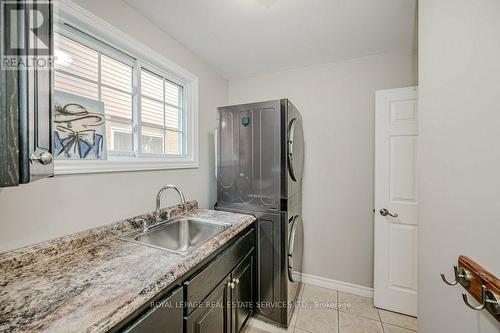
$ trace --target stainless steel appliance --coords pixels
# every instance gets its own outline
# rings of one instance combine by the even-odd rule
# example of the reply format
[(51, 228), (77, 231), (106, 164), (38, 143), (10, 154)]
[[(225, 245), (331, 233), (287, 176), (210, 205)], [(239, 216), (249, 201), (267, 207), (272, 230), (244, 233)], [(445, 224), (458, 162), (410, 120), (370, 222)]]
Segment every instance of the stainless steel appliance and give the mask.
[(301, 183), (304, 158), (304, 147), (302, 118), (296, 107), (287, 99), (223, 107), (218, 108), (218, 127), (216, 135), (216, 152), (217, 200), (216, 209), (253, 215), (257, 217), (257, 302), (256, 311), (258, 315), (285, 326), (289, 325), (296, 300), (300, 291), (301, 284), (296, 273), (300, 273), (302, 268), (303, 230), (301, 203)]

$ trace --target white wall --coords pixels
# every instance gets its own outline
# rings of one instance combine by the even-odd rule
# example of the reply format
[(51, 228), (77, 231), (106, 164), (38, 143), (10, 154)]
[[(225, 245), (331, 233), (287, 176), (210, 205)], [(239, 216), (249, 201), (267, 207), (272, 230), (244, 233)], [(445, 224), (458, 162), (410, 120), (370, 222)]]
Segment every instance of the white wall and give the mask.
[[(202, 207), (210, 207), (216, 202), (216, 189), (213, 166), (213, 131), (216, 121), (216, 107), (227, 103), (228, 83), (197, 57), (130, 7), (118, 0), (77, 0), (78, 4), (198, 76), (199, 80), (199, 122), (200, 168), (185, 170), (118, 173), (91, 175), (59, 176), (16, 188), (0, 189), (0, 252), (82, 230), (105, 224), (153, 210), (156, 191), (164, 184), (171, 183), (179, 185), (185, 192), (187, 199), (198, 199)], [(169, 203), (177, 200), (174, 195), (170, 194)]]
[(466, 308), (461, 299), (462, 287), (448, 287), (441, 282), (439, 272), (446, 272), (448, 278), (452, 278), (452, 266), (461, 254), (470, 256), (498, 277), (500, 273), (500, 250), (499, 246), (500, 226), (500, 49), (500, 2), (496, 0), (471, 0), (467, 1), (445, 0), (421, 0), (419, 4), (420, 15), (419, 36), (419, 71), (420, 153), (419, 157), (420, 169), (419, 289), (419, 333), (447, 332), (464, 333), (500, 333), (500, 325), (484, 311), (479, 312)]
[(305, 235), (304, 272), (326, 278), (371, 287), (373, 282), (373, 216), (374, 120), (375, 90), (409, 86), (417, 84), (416, 69), (416, 54), (409, 52), (396, 52), (287, 71), (269, 75), (229, 82), (229, 99), (231, 104), (289, 97), (303, 115), (306, 146), (305, 167), (303, 182), (303, 210)]

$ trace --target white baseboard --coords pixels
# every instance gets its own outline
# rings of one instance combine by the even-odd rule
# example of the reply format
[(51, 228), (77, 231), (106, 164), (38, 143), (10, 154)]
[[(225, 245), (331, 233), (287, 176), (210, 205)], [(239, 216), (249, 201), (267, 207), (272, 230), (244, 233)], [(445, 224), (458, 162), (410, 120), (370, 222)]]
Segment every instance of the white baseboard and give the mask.
[(301, 279), (302, 282), (320, 287), (344, 292), (349, 293), (360, 296), (366, 297), (373, 298), (373, 288), (358, 285), (340, 281), (329, 279), (322, 277), (317, 276), (303, 273), (299, 273), (293, 272), (297, 277), (297, 279)]

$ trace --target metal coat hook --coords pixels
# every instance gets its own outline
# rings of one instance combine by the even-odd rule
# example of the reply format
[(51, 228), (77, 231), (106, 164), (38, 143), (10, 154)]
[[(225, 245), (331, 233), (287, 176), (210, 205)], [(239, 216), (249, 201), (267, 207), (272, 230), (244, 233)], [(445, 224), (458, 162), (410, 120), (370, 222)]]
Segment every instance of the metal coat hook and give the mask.
[(440, 275), (443, 281), (444, 282), (449, 285), (453, 286), (458, 284), (459, 282), (465, 287), (469, 286), (471, 278), (469, 272), (462, 267), (458, 268), (458, 266), (454, 264), (454, 272), (455, 280), (452, 282), (447, 281), (447, 280), (444, 274), (442, 272)]
[(493, 314), (498, 315), (500, 314), (500, 301), (497, 295), (491, 291), (487, 289), (485, 285), (481, 285), (481, 294), (480, 305), (474, 306), (469, 302), (467, 294), (464, 292), (462, 293), (462, 297), (465, 304), (472, 309), (479, 311), (484, 309), (486, 306), (490, 309)]

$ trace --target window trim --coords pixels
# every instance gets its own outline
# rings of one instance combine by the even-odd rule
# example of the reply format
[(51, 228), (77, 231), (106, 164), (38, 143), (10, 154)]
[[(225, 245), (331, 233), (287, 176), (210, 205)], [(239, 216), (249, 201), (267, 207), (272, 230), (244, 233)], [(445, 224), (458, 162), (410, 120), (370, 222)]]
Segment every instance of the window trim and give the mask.
[[(184, 155), (165, 155), (161, 157), (149, 154), (123, 154), (119, 152), (109, 152), (107, 160), (55, 160), (55, 175), (68, 174), (113, 172), (194, 168), (199, 168), (198, 114), (198, 78), (194, 75), (176, 64), (157, 52), (69, 0), (59, 2), (58, 10), (55, 14), (56, 20), (55, 31), (59, 33), (60, 26), (66, 25), (106, 42), (110, 46), (137, 59), (133, 67), (138, 66), (160, 75), (169, 80), (183, 87), (183, 105), (186, 110), (182, 113), (185, 118), (183, 131), (185, 135), (183, 141)], [(140, 111), (136, 113), (139, 119), (133, 119), (135, 124), (140, 124)], [(140, 98), (140, 93), (136, 93), (132, 98)], [(135, 146), (141, 142), (134, 142)]]

